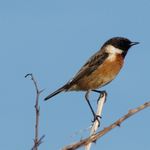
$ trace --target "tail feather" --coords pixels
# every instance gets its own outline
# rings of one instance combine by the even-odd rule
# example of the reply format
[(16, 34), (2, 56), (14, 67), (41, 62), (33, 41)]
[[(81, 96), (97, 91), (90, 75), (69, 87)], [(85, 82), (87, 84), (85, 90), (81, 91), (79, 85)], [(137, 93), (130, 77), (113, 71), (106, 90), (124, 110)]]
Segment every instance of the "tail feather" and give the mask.
[(44, 99), (45, 101), (54, 96), (58, 94), (63, 91), (64, 91), (68, 90), (66, 88), (68, 85), (67, 84), (65, 85), (59, 89), (49, 95)]

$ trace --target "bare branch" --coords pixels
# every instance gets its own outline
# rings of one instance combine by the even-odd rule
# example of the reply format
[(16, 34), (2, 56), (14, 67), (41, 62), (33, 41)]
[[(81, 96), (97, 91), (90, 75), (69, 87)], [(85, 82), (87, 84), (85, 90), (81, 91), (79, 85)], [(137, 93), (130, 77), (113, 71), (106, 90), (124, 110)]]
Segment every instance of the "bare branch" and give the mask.
[(69, 145), (69, 147), (67, 146), (61, 149), (62, 150), (73, 150), (79, 148), (83, 146), (85, 146), (91, 142), (94, 142), (99, 138), (104, 135), (115, 127), (117, 126), (121, 126), (120, 125), (124, 120), (128, 118), (134, 114), (147, 107), (150, 106), (150, 101), (148, 102), (147, 102), (139, 107), (135, 109), (131, 110), (129, 110), (129, 111), (126, 115), (122, 117), (118, 120), (108, 127), (105, 128), (101, 131), (95, 134), (95, 136), (91, 138), (92, 137), (89, 137), (79, 142), (75, 143)]
[(46, 136), (44, 134), (38, 141), (38, 145), (34, 145), (31, 150), (34, 150), (36, 146), (38, 146), (42, 143), (43, 143), (42, 139)]
[[(107, 94), (104, 90), (102, 94), (101, 93), (98, 99), (98, 103), (97, 114), (95, 115), (101, 116), (101, 114), (104, 102), (105, 102)], [(93, 127), (90, 134), (90, 138), (93, 138), (99, 126), (99, 123), (97, 119), (94, 123)], [(87, 144), (85, 150), (90, 150), (91, 145), (92, 143), (91, 142)], [(100, 118), (99, 119), (100, 121)]]
[(39, 118), (39, 107), (38, 106), (39, 94), (44, 90), (40, 91), (39, 92), (38, 87), (36, 82), (32, 74), (27, 74), (25, 77), (25, 78), (30, 75), (32, 80), (33, 80), (36, 90), (37, 95), (36, 99), (36, 103), (34, 107), (35, 107), (36, 113), (36, 118), (35, 133), (34, 145), (32, 149), (33, 150), (33, 149), (37, 150), (38, 146), (43, 142), (40, 141), (44, 138), (44, 134), (40, 139), (39, 141), (38, 138), (38, 132)]

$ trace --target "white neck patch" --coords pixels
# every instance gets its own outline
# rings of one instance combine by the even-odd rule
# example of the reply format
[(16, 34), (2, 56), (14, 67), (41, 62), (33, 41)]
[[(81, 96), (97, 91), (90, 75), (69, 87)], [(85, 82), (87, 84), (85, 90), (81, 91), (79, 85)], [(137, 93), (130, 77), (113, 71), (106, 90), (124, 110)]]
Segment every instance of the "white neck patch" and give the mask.
[(107, 58), (111, 61), (114, 61), (116, 58), (116, 54), (122, 54), (123, 52), (123, 50), (113, 47), (115, 46), (110, 45), (106, 47), (106, 52), (110, 53), (109, 54), (109, 57)]
[(114, 53), (121, 54), (123, 53), (123, 50), (113, 47), (115, 46), (110, 45), (106, 47), (106, 52), (110, 53), (111, 54), (116, 54)]

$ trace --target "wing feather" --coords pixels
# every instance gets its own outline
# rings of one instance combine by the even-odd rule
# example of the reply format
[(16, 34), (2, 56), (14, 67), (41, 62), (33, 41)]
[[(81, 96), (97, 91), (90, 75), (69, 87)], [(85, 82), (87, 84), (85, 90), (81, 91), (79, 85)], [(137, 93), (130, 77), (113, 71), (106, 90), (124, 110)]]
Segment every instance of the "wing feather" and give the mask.
[(78, 81), (84, 77), (89, 75), (99, 67), (100, 67), (100, 66), (108, 56), (109, 54), (105, 52), (106, 53), (97, 54), (99, 53), (97, 53), (90, 58), (79, 71), (67, 84), (71, 85), (69, 86), (68, 87), (68, 88), (73, 85), (77, 83)]

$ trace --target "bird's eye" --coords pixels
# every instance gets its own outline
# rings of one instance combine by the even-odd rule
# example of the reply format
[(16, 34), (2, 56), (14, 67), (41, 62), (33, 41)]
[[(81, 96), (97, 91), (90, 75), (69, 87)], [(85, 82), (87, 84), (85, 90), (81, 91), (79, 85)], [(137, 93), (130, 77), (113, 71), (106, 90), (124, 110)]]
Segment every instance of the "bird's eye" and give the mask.
[(125, 43), (121, 40), (120, 43), (122, 45)]

